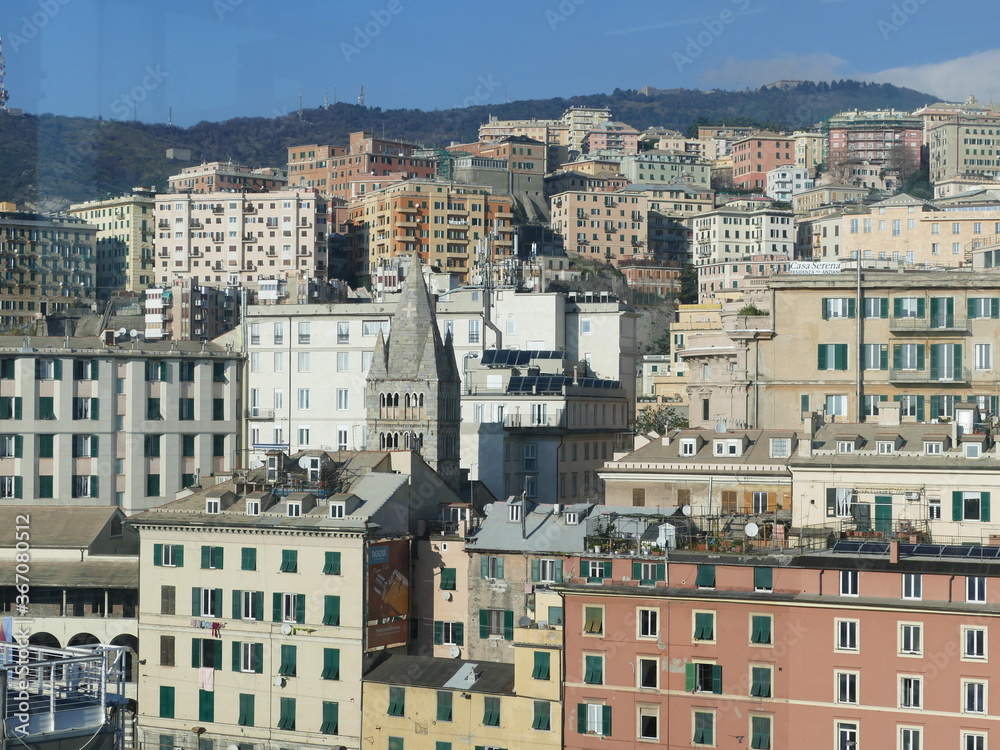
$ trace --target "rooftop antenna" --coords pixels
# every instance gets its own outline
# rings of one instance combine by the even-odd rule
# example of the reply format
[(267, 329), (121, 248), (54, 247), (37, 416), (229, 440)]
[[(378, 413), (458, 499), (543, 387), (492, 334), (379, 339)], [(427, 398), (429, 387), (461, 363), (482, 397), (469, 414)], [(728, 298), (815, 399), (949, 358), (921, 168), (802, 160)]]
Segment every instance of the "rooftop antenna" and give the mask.
[(299, 93), (299, 98), (298, 117), (301, 121), (303, 117), (303, 95), (301, 87)]
[(9, 96), (5, 86), (5, 80), (4, 76), (5, 72), (5, 64), (2, 49), (2, 36), (0, 36), (0, 110), (6, 110)]
[(172, 117), (172, 106), (168, 108), (168, 126), (171, 127), (173, 126)]
[(324, 96), (324, 100), (323, 109), (328, 110), (330, 105), (328, 92), (326, 92)]
[(364, 106), (365, 93), (364, 86), (365, 85), (361, 85), (360, 88), (358, 98), (358, 105), (362, 107)]

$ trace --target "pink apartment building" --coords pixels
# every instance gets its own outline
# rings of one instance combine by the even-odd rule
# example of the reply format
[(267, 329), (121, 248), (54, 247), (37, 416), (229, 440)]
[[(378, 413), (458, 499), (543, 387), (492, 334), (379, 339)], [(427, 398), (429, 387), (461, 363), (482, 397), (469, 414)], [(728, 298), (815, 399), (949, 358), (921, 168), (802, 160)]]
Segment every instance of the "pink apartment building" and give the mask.
[(761, 131), (737, 140), (732, 146), (733, 170), (733, 187), (744, 189), (766, 188), (767, 172), (781, 165), (795, 163), (795, 142), (791, 137), (767, 131)]
[(977, 557), (999, 549), (877, 544), (873, 554), (860, 553), (861, 542), (852, 542), (838, 552), (801, 555), (783, 563), (773, 558), (674, 555), (665, 582), (635, 582), (631, 560), (609, 560), (611, 579), (600, 585), (572, 581), (562, 587), (565, 615), (565, 748), (617, 750), (649, 744), (681, 748), (860, 748), (987, 750), (1000, 702), (989, 689), (994, 670), (990, 664), (989, 631), (1000, 628), (1000, 583), (991, 564)]

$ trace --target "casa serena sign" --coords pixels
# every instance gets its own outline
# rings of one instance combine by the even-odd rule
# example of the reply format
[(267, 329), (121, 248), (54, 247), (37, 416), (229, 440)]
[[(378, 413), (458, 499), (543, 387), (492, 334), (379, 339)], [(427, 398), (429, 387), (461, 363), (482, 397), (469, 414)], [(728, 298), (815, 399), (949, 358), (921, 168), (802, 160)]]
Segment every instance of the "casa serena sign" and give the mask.
[(841, 271), (841, 262), (811, 262), (797, 261), (788, 264), (787, 274), (839, 274)]

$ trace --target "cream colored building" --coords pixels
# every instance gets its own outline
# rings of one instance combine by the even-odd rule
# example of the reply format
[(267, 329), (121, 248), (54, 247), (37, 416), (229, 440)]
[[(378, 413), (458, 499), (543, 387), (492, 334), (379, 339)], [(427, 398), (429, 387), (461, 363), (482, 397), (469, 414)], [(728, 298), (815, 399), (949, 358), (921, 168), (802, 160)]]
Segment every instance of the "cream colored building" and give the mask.
[(838, 204), (847, 203), (861, 203), (870, 192), (866, 189), (847, 185), (825, 184), (800, 192), (792, 197), (793, 210), (796, 215), (819, 213), (835, 210)]
[(823, 133), (804, 131), (795, 131), (791, 137), (794, 143), (796, 165), (813, 173), (826, 161), (826, 151), (827, 139)]
[(410, 636), (410, 535), (421, 521), (438, 517), (440, 503), (455, 503), (458, 499), (416, 454), (406, 451), (329, 454), (315, 451), (290, 457), (275, 451), (265, 465), (134, 518), (141, 540), (139, 630), (146, 660), (139, 674), (140, 738), (145, 746), (221, 750), (235, 743), (259, 748), (340, 746), (355, 749), (372, 747), (363, 740), (361, 679), (381, 651), (405, 646)]
[(795, 232), (792, 212), (740, 201), (736, 201), (692, 219), (694, 258), (695, 265), (723, 262), (735, 262), (759, 255), (786, 255), (790, 260), (793, 256)]
[(961, 116), (929, 126), (926, 132), (929, 174), (932, 183), (955, 177), (978, 175), (996, 178), (1000, 175), (1000, 114), (992, 113), (988, 115), (972, 116)]
[(97, 228), (95, 247), (96, 267), (96, 285), (104, 295), (116, 290), (140, 293), (153, 283), (155, 263), (153, 245), (155, 230), (155, 203), (152, 192), (136, 189), (129, 195), (71, 205), (68, 212)]

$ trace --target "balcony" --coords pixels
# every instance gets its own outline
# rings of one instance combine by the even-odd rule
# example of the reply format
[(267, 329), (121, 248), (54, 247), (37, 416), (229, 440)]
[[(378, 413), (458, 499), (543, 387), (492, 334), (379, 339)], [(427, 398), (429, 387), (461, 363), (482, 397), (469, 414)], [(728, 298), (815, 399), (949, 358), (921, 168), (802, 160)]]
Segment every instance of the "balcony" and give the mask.
[(917, 333), (924, 334), (931, 332), (938, 334), (961, 334), (969, 332), (968, 320), (965, 316), (941, 314), (924, 317), (891, 317), (889, 321), (889, 331), (895, 333)]
[(566, 423), (564, 410), (560, 409), (551, 414), (546, 413), (538, 414), (508, 414), (504, 416), (504, 426), (507, 428), (552, 428), (565, 427)]
[(966, 368), (939, 368), (935, 370), (923, 370), (889, 369), (889, 381), (895, 383), (911, 383), (924, 384), (928, 383), (951, 384), (967, 384), (971, 382), (971, 371)]
[(245, 213), (252, 214), (256, 213), (256, 208), (250, 203), (243, 203), (243, 212)]
[(246, 410), (245, 415), (246, 419), (262, 421), (274, 421), (275, 412), (274, 409), (266, 409), (258, 407), (251, 407)]

